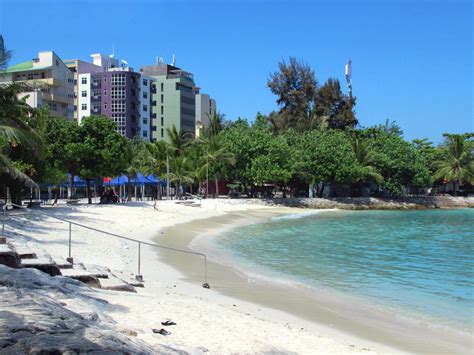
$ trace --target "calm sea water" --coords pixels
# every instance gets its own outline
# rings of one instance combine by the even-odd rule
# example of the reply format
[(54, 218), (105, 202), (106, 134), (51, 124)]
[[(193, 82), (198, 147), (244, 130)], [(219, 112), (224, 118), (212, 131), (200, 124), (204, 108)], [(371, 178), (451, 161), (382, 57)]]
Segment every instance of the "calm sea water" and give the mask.
[(457, 210), (389, 211), (323, 211), (297, 218), (293, 215), (275, 218), (270, 222), (251, 225), (233, 230), (224, 237), (216, 239), (217, 246), (224, 249), (237, 261), (250, 267), (252, 271), (276, 279), (301, 282), (312, 287), (330, 289), (369, 299), (378, 304), (437, 319), (442, 323), (472, 329), (474, 324), (474, 209)]

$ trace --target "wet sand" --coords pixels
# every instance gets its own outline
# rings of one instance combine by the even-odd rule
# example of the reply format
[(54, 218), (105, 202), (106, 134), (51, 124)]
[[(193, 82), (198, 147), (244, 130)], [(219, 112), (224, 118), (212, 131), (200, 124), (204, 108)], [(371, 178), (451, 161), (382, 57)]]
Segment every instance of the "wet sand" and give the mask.
[[(219, 252), (209, 247), (208, 241), (231, 228), (264, 221), (274, 216), (298, 212), (293, 208), (270, 209), (232, 212), (222, 216), (181, 224), (165, 229), (154, 239), (162, 245), (207, 253), (208, 257), (208, 280), (213, 291), (244, 301), (285, 312), (299, 318), (307, 328), (315, 327), (323, 335), (342, 337), (349, 343), (355, 339), (363, 339), (368, 345), (385, 352), (392, 352), (396, 350), (402, 352), (431, 353), (471, 353), (474, 345), (472, 334), (434, 327), (428, 320), (413, 319), (386, 309), (375, 307), (353, 297), (323, 290), (314, 291), (304, 287), (282, 285), (261, 279), (250, 277), (228, 264)], [(195, 283), (204, 282), (204, 266), (202, 258), (164, 251), (160, 251), (159, 258), (184, 274), (184, 280)]]

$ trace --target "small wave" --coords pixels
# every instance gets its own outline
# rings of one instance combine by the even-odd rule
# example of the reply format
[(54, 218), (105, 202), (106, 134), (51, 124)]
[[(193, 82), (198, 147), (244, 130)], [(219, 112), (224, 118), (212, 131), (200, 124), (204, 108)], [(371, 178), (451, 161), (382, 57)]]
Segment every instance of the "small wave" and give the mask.
[(296, 219), (304, 218), (306, 217), (319, 214), (321, 213), (328, 212), (341, 211), (338, 209), (318, 209), (316, 210), (312, 210), (299, 213), (288, 214), (280, 216), (275, 216), (270, 219), (273, 221), (277, 220)]

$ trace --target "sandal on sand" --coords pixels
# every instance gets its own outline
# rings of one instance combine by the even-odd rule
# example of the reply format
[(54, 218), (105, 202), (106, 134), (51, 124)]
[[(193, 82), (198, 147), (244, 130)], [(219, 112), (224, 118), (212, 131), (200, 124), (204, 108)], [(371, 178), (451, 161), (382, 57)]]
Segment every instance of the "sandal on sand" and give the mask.
[(169, 326), (176, 325), (176, 323), (170, 320), (166, 320), (168, 321), (162, 322), (160, 323), (165, 326)]
[(153, 329), (153, 331), (152, 329), (153, 333), (161, 334), (162, 335), (167, 336), (165, 335), (169, 335), (172, 333), (164, 329)]

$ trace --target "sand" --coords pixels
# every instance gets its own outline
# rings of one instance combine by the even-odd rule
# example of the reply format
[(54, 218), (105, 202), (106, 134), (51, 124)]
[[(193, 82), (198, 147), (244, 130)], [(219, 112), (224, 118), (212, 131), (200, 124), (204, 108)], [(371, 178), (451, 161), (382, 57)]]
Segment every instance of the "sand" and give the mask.
[[(141, 273), (145, 280), (145, 287), (135, 294), (115, 291), (95, 290), (101, 297), (118, 306), (106, 311), (118, 329), (135, 330), (138, 338), (149, 344), (169, 345), (192, 353), (249, 353), (276, 352), (309, 354), (348, 353), (399, 353), (411, 350), (402, 339), (389, 339), (386, 334), (369, 334), (364, 330), (363, 321), (343, 317), (338, 321), (324, 314), (324, 305), (320, 306), (321, 312), (314, 317), (304, 317), (293, 309), (282, 307), (277, 303), (265, 302), (265, 293), (260, 293), (260, 300), (236, 284), (232, 285), (232, 280), (246, 280), (244, 276), (235, 271), (212, 262), (213, 256), (209, 262), (209, 281), (211, 289), (202, 288), (204, 267), (202, 257), (168, 252), (141, 245)], [(186, 248), (192, 239), (200, 234), (200, 238), (192, 248), (198, 249), (205, 244), (205, 235), (237, 223), (249, 223), (273, 215), (299, 212), (299, 210), (277, 207), (264, 206), (238, 200), (202, 200), (202, 207), (189, 207), (170, 201), (159, 201), (155, 209), (152, 202), (136, 202), (124, 205), (81, 205), (73, 207), (57, 207), (45, 209), (48, 213), (70, 219), (76, 222), (142, 241), (182, 248)], [(136, 243), (118, 239), (72, 225), (72, 256), (83, 263), (101, 265), (125, 274), (137, 274), (138, 249)], [(8, 220), (7, 232), (17, 232), (16, 238), (25, 242), (30, 248), (43, 248), (53, 255), (65, 257), (68, 252), (68, 227), (66, 223), (42, 216), (31, 219), (17, 218)], [(151, 328), (161, 328), (160, 322), (170, 318), (178, 324), (169, 328), (172, 334), (164, 337), (153, 333)], [(221, 279), (230, 272), (234, 274), (235, 278)], [(191, 271), (182, 268), (183, 264), (193, 267)], [(256, 289), (269, 291), (263, 284)], [(420, 344), (426, 344), (429, 339), (420, 339)]]

